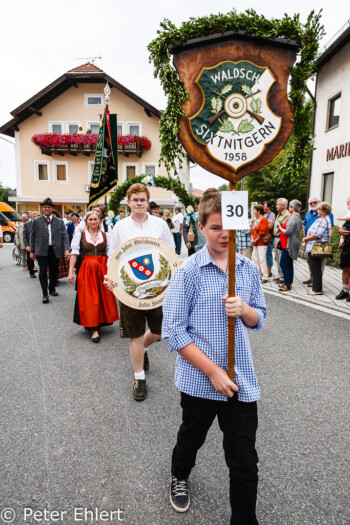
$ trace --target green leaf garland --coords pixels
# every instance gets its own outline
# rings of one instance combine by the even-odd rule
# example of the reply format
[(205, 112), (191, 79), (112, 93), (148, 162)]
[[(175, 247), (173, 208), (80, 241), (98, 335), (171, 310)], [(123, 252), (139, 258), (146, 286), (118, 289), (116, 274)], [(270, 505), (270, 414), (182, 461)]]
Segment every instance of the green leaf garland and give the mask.
[(297, 62), (290, 70), (290, 83), (289, 102), (294, 115), (294, 130), (295, 140), (285, 167), (289, 171), (297, 170), (308, 161), (312, 145), (312, 137), (307, 124), (307, 117), (305, 109), (305, 95), (307, 91), (307, 80), (313, 77), (316, 72), (316, 61), (318, 57), (319, 42), (324, 35), (324, 27), (320, 22), (322, 10), (317, 13), (313, 10), (309, 15), (305, 24), (301, 23), (299, 13), (292, 16), (285, 14), (283, 18), (268, 20), (262, 15), (257, 14), (255, 10), (249, 9), (242, 13), (238, 13), (234, 9), (227, 14), (212, 14), (206, 17), (192, 18), (185, 22), (178, 28), (168, 19), (163, 20), (157, 37), (147, 46), (150, 53), (150, 60), (154, 66), (154, 76), (159, 79), (168, 98), (167, 109), (163, 112), (160, 124), (161, 153), (159, 163), (163, 162), (168, 172), (172, 170), (177, 174), (176, 159), (181, 164), (183, 149), (178, 136), (179, 128), (179, 117), (185, 116), (182, 106), (188, 97), (176, 70), (171, 64), (171, 56), (168, 49), (169, 45), (180, 45), (191, 39), (203, 37), (228, 31), (243, 31), (264, 38), (283, 38), (297, 41), (300, 46)]
[[(187, 208), (190, 204), (194, 209), (195, 205), (195, 199), (187, 191), (183, 183), (182, 184), (178, 177), (174, 178), (159, 176), (154, 176), (153, 179), (155, 183), (156, 187), (160, 187), (166, 189), (175, 193), (185, 208)], [(109, 203), (109, 209), (113, 211), (117, 215), (122, 200), (126, 197), (129, 187), (136, 183), (141, 183), (146, 176), (144, 173), (140, 175), (129, 179), (119, 186), (111, 193), (111, 197)]]

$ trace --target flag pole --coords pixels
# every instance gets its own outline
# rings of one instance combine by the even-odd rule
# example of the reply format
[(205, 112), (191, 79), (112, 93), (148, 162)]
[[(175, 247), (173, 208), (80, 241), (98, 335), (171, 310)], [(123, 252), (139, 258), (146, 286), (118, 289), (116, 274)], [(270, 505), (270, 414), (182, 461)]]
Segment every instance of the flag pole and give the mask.
[[(105, 99), (105, 109), (108, 110), (108, 107), (110, 98), (111, 90), (107, 81), (106, 85), (104, 89)], [(105, 206), (107, 209), (107, 194), (105, 194), (104, 199)]]
[[(229, 230), (229, 258), (228, 262), (229, 278), (229, 297), (235, 297), (235, 272), (236, 250), (236, 230)], [(235, 317), (228, 317), (228, 375), (231, 380), (234, 381), (234, 373), (235, 351)], [(229, 186), (229, 191), (237, 191), (237, 183), (230, 181)]]

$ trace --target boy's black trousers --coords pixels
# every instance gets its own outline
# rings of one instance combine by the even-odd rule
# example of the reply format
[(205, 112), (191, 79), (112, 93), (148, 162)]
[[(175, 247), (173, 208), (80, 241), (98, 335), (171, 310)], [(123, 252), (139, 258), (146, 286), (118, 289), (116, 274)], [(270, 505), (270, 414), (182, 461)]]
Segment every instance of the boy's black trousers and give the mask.
[(256, 432), (258, 423), (256, 402), (247, 403), (238, 401), (237, 394), (226, 402), (194, 397), (181, 392), (181, 405), (183, 412), (183, 420), (178, 433), (176, 446), (174, 448), (172, 458), (172, 475), (181, 480), (188, 478), (195, 463), (197, 452), (204, 442), (208, 431), (217, 415), (220, 429), (223, 433), (223, 444), (226, 463), (229, 469), (230, 477), (230, 500), (232, 511), (230, 525), (258, 525), (256, 514), (256, 505), (258, 478), (258, 457), (255, 447)]

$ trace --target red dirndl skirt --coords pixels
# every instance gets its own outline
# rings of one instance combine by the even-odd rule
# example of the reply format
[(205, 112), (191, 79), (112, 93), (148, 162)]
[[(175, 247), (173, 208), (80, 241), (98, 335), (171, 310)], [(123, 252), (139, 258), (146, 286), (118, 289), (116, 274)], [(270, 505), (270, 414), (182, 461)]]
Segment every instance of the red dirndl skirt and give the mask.
[(85, 256), (78, 273), (77, 282), (77, 295), (79, 311), (79, 321), (74, 317), (74, 322), (88, 328), (96, 328), (113, 323), (119, 319), (116, 299), (113, 292), (109, 291), (103, 284), (104, 275), (107, 275), (107, 256)]

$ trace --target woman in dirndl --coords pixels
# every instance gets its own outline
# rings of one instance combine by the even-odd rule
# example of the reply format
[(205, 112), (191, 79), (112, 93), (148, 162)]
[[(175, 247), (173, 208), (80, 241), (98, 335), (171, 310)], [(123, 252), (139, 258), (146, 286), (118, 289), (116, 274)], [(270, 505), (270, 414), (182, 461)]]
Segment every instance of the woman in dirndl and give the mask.
[(83, 231), (76, 231), (72, 240), (70, 265), (68, 278), (70, 283), (74, 283), (74, 270), (79, 253), (83, 259), (78, 274), (76, 287), (77, 291), (74, 313), (73, 322), (80, 325), (84, 326), (86, 330), (92, 332), (92, 341), (97, 344), (100, 340), (100, 328), (111, 324), (119, 319), (116, 300), (114, 294), (107, 289), (103, 284), (104, 275), (107, 275), (107, 256), (109, 245), (108, 233), (102, 232), (101, 229), (100, 217), (95, 211), (91, 211), (86, 214), (85, 227)]

